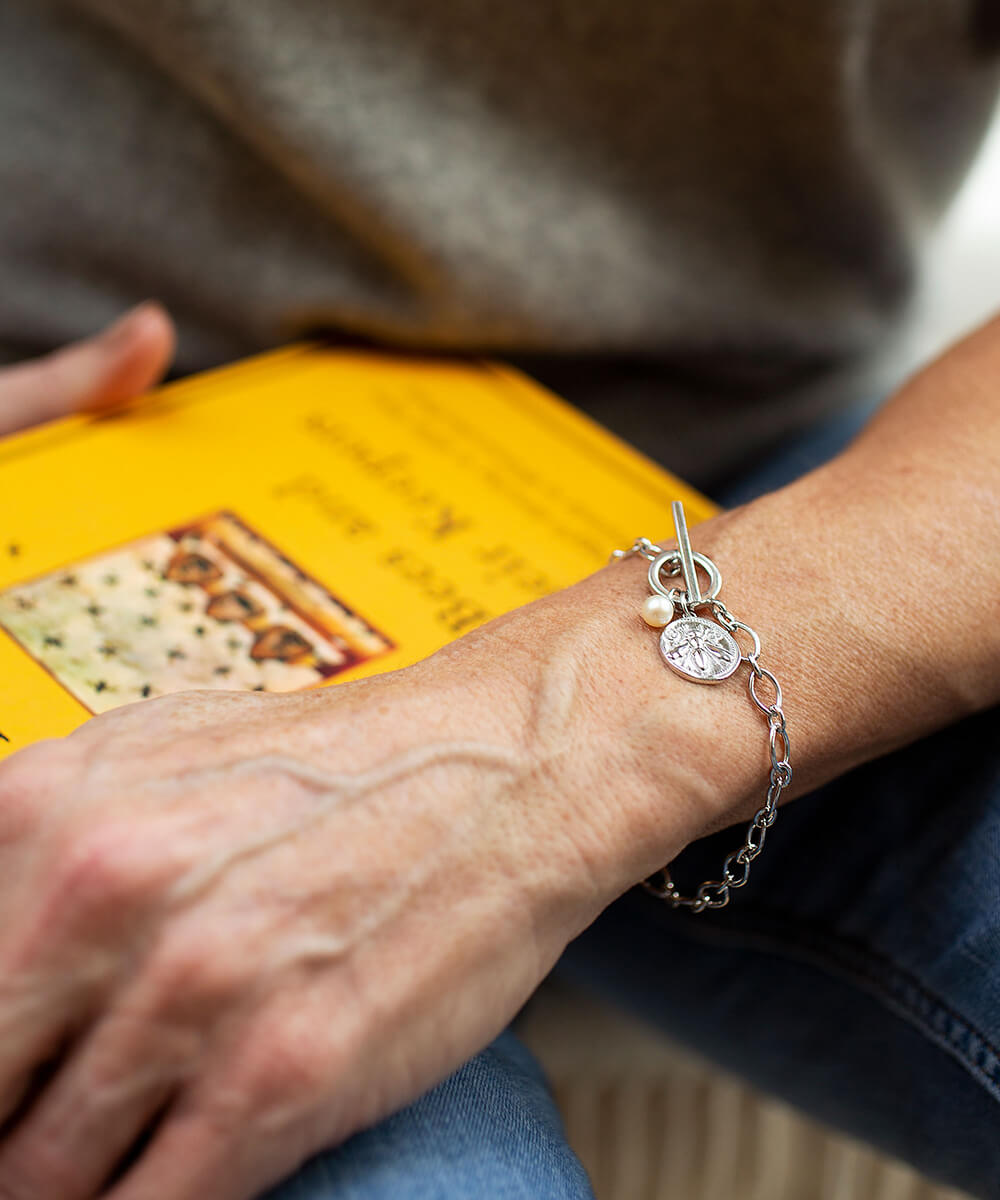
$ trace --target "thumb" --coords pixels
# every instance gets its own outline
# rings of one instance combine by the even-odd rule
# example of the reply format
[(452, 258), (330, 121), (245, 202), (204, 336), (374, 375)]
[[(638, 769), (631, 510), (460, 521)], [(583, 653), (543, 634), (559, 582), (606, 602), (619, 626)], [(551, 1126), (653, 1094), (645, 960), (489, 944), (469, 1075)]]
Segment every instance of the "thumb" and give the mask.
[(103, 410), (117, 406), (148, 389), (162, 378), (173, 356), (175, 337), (174, 325), (164, 309), (157, 302), (146, 302), (131, 310), (97, 336), (73, 344), (41, 358), (0, 370), (0, 436), (74, 412)]

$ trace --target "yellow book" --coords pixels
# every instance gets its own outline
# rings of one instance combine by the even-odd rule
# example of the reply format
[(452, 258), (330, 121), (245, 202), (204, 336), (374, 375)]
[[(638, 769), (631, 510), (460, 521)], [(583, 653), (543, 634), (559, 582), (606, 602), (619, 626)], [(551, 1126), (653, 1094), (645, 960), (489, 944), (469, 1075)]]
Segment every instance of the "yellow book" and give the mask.
[(305, 344), (166, 386), (122, 414), (69, 418), (0, 442), (0, 756), (41, 738), (65, 734), (92, 715), (119, 705), (192, 687), (286, 691), (347, 680), (409, 664), (492, 617), (570, 583), (603, 565), (611, 549), (670, 530), (670, 501), (682, 498), (692, 524), (716, 511), (708, 500), (522, 374), (504, 366), (340, 351)]

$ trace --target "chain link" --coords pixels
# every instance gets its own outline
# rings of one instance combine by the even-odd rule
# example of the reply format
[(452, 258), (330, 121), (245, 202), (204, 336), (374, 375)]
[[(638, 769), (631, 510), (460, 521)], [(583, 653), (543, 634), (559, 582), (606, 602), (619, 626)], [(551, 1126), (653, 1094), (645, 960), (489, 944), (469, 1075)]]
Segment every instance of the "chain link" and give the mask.
[[(668, 865), (643, 882), (647, 891), (677, 908), (684, 907), (695, 913), (724, 907), (729, 903), (732, 891), (748, 883), (751, 864), (762, 853), (768, 830), (777, 818), (781, 794), (792, 783), (792, 774), (790, 741), (783, 709), (783, 693), (779, 682), (771, 671), (760, 665), (761, 641), (757, 633), (747, 624), (735, 618), (722, 601), (712, 597), (703, 602), (721, 626), (736, 640), (739, 633), (749, 638), (752, 646), (748, 653), (740, 649), (741, 659), (749, 665), (748, 688), (750, 699), (767, 721), (770, 768), (768, 786), (764, 803), (755, 813), (746, 828), (742, 844), (724, 859), (721, 879), (703, 881), (691, 895), (682, 895), (672, 878)], [(610, 558), (615, 561), (634, 556), (640, 556), (652, 562), (664, 552), (647, 538), (638, 538), (628, 550), (615, 550)], [(771, 704), (761, 692), (766, 687), (774, 693)], [(682, 601), (682, 611), (689, 612), (687, 604)]]
[(662, 548), (652, 543), (650, 539), (641, 536), (635, 540), (627, 550), (613, 550), (608, 561), (613, 562), (635, 556), (642, 556), (651, 562), (663, 552)]

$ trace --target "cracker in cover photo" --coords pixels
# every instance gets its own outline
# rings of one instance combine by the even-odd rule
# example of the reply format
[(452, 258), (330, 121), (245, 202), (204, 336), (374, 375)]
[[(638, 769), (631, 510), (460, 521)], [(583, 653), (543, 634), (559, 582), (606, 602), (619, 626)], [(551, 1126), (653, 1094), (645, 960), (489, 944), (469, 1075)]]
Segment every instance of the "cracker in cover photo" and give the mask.
[(150, 535), (0, 592), (0, 626), (90, 712), (98, 713), (135, 700), (198, 687), (286, 692), (314, 686), (393, 648), (393, 643), (232, 513), (219, 512), (175, 529)]

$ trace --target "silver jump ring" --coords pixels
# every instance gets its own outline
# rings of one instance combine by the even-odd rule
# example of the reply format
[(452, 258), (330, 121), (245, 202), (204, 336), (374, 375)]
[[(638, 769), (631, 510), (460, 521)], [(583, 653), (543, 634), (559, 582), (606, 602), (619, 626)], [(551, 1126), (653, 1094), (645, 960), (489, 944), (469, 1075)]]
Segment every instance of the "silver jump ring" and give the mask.
[[(660, 573), (665, 566), (680, 568), (680, 556), (678, 550), (667, 550), (652, 560), (648, 572), (649, 587), (655, 592), (670, 599), (675, 605), (681, 605), (681, 596), (686, 594), (683, 589), (674, 587), (668, 588), (660, 581)], [(709, 589), (701, 595), (701, 603), (708, 603), (716, 599), (722, 587), (722, 574), (711, 559), (697, 552), (693, 552), (692, 557), (697, 565), (705, 571), (709, 578)]]

